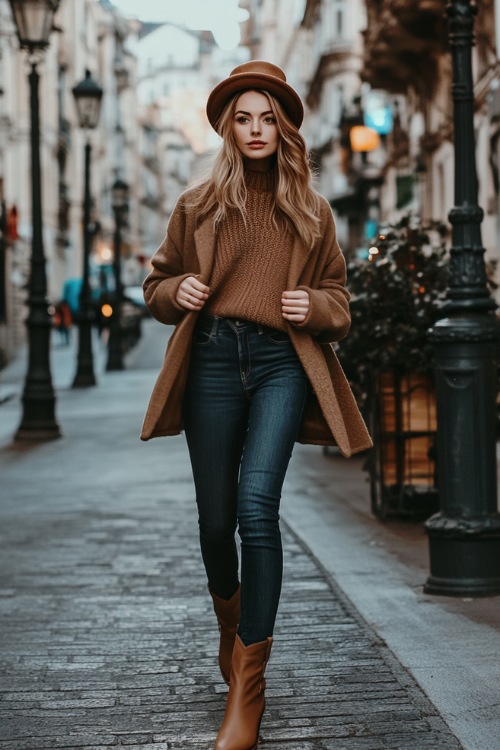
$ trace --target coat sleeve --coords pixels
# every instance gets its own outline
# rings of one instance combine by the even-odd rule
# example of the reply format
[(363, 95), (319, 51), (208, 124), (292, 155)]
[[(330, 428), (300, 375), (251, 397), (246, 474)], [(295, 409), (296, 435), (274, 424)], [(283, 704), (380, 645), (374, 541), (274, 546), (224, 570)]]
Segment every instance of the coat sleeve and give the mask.
[(300, 285), (296, 288), (308, 291), (310, 302), (309, 311), (304, 321), (295, 327), (309, 332), (322, 343), (336, 342), (345, 337), (349, 331), (351, 319), (349, 308), (350, 295), (346, 287), (346, 263), (336, 238), (336, 232), (333, 218), (330, 207), (325, 200), (321, 209), (322, 221), (321, 231), (323, 239), (317, 252), (318, 271), (315, 275), (315, 283), (310, 285)]
[(170, 219), (164, 240), (153, 256), (151, 261), (153, 269), (143, 282), (143, 291), (146, 304), (150, 312), (156, 319), (165, 324), (177, 324), (185, 314), (186, 310), (176, 302), (176, 295), (181, 282), (189, 276), (196, 276), (196, 273), (189, 272), (184, 266), (184, 249), (186, 237), (186, 215), (183, 201), (179, 199)]

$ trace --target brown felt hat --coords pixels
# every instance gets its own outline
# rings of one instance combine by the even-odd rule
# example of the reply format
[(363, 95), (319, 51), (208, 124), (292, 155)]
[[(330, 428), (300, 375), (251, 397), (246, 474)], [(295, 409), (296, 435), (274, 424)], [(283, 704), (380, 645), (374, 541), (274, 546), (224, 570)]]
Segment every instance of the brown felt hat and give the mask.
[(259, 60), (253, 60), (240, 65), (233, 69), (228, 77), (215, 86), (208, 98), (206, 109), (209, 122), (217, 132), (217, 125), (225, 105), (236, 93), (248, 90), (264, 90), (276, 97), (295, 126), (299, 128), (302, 122), (304, 113), (302, 102), (296, 91), (287, 83), (285, 74), (281, 68), (268, 62)]

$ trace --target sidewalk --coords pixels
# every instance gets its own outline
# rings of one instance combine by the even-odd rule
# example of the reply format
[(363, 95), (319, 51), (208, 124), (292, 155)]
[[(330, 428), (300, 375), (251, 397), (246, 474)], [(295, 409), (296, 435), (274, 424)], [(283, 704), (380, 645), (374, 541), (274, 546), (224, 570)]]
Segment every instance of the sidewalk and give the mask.
[[(200, 560), (189, 465), (183, 436), (140, 443), (138, 435), (146, 403), (163, 355), (166, 330), (149, 320), (141, 344), (128, 356), (126, 372), (103, 373), (105, 353), (95, 348), (99, 384), (93, 389), (71, 390), (75, 359), (74, 349), (54, 348), (52, 367), (62, 439), (29, 447), (10, 444), (20, 418), (19, 397), (26, 367), (21, 358), (0, 374), (0, 431), (1, 500), (0, 505), (0, 747), (4, 750), (101, 750), (108, 747), (147, 750), (210, 750), (223, 713), (225, 690), (216, 667), (217, 632)], [(439, 749), (494, 750), (500, 746), (499, 691), (500, 599), (466, 601), (427, 597), (421, 593), (426, 574), (426, 540), (417, 524), (380, 524), (368, 511), (368, 491), (360, 459), (325, 458), (317, 447), (297, 446), (284, 492), (283, 511), (285, 582), (268, 674), (267, 708), (262, 728), (262, 746), (280, 750), (413, 750)]]

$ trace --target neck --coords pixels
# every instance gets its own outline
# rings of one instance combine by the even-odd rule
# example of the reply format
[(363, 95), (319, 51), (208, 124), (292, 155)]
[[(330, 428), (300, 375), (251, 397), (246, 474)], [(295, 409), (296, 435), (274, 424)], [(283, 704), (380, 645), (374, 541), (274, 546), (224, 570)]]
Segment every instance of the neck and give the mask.
[(245, 169), (252, 171), (263, 172), (267, 172), (271, 170), (273, 166), (275, 161), (274, 156), (271, 156), (260, 159), (252, 159), (244, 158), (243, 161)]

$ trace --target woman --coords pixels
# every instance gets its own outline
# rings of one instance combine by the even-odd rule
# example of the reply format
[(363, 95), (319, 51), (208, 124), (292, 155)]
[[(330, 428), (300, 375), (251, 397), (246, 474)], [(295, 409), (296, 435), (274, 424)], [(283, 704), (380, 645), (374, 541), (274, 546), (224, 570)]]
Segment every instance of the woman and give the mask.
[[(152, 259), (153, 270), (144, 283), (145, 299), (152, 314), (163, 323), (177, 324), (143, 424), (142, 439), (185, 432), (195, 481), (202, 556), (220, 632), (219, 663), (223, 678), (230, 685), (224, 719), (215, 744), (215, 750), (252, 750), (256, 748), (264, 705), (264, 672), (270, 653), (282, 578), (282, 552), (278, 518), (281, 490), (294, 442), (337, 445), (346, 457), (372, 444), (330, 343), (345, 337), (350, 324), (344, 260), (337, 242), (329, 203), (314, 191), (304, 142), (298, 131), (303, 117), (303, 105), (280, 68), (263, 61), (252, 61), (239, 66), (211, 92), (207, 105), (208, 119), (223, 140), (209, 179), (182, 194), (172, 215), (165, 240)], [(241, 575), (235, 539), (236, 528), (241, 540)]]

